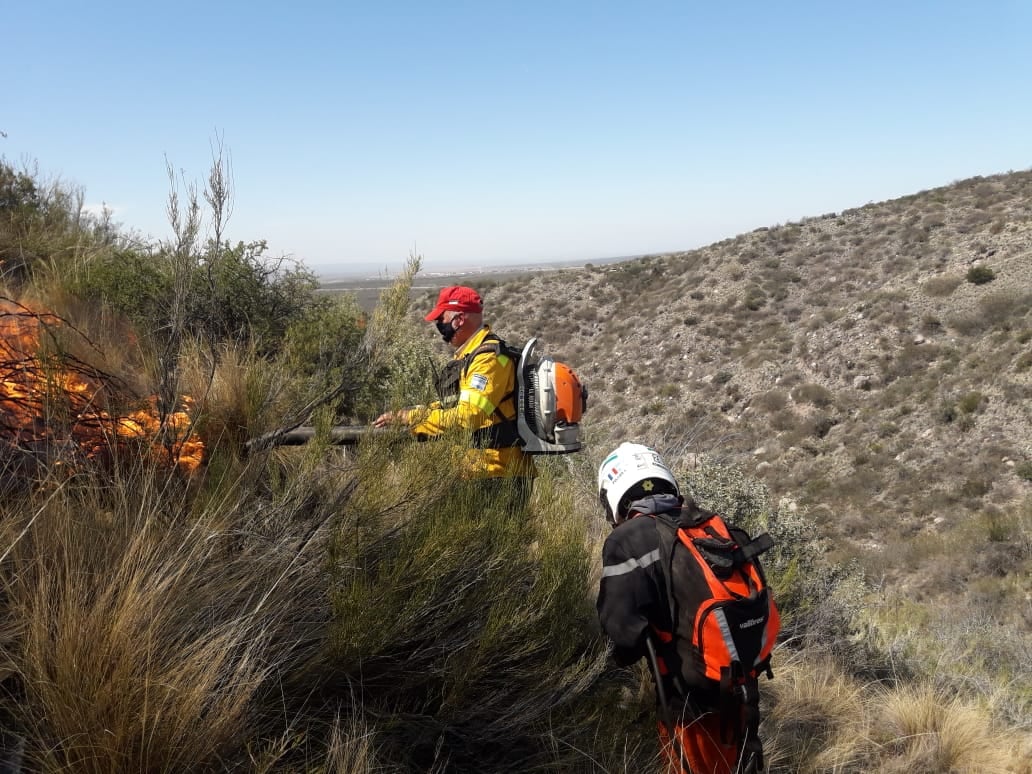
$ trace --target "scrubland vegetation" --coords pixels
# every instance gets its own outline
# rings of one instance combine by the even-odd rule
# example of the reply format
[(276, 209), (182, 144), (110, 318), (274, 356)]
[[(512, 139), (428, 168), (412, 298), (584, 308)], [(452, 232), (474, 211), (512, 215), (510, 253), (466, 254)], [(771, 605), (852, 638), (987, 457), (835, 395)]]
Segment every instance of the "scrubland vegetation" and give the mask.
[[(803, 458), (823, 455), (847, 416), (864, 417), (875, 440), (901, 456), (922, 442), (910, 419), (920, 402), (934, 404), (949, 431), (972, 432), (1018, 388), (947, 379), (943, 392), (882, 396), (887, 416), (811, 373), (783, 367), (777, 383), (750, 382), (736, 365), (767, 351), (783, 363), (796, 346), (818, 346), (778, 316), (762, 319), (753, 339), (725, 327), (723, 294), (741, 292), (742, 319), (788, 302), (823, 335), (846, 318), (829, 303), (791, 297), (802, 271), (757, 254), (733, 269), (743, 286), (706, 285), (702, 258), (690, 254), (586, 272), (575, 287), (594, 303), (547, 310), (592, 334), (569, 339), (563, 353), (593, 389), (587, 452), (545, 460), (527, 513), (511, 513), (504, 493), (491, 499), (454, 477), (447, 443), (416, 444), (389, 432), (344, 449), (318, 438), (308, 446), (247, 453), (245, 440), (282, 427), (356, 423), (429, 394), (427, 358), (442, 356), (409, 299), (417, 256), (367, 315), (352, 297), (316, 296), (316, 279), (302, 266), (269, 258), (261, 241), (232, 243), (227, 236), (228, 177), (218, 157), (201, 192), (172, 179), (171, 241), (146, 245), (116, 224), (82, 214), (80, 195), (31, 171), (0, 163), (0, 259), (6, 320), (43, 320), (39, 350), (8, 350), (0, 402), (0, 725), (6, 756), (20, 758), (23, 771), (153, 772), (634, 772), (656, 770), (653, 701), (646, 672), (613, 668), (593, 617), (603, 528), (593, 489), (597, 460), (610, 443), (633, 438), (663, 447), (698, 500), (778, 542), (766, 565), (785, 616), (773, 682), (764, 683), (766, 749), (773, 772), (1028, 772), (1032, 725), (1027, 585), (1032, 539), (1026, 456), (1011, 446), (1013, 498), (990, 504), (997, 473), (985, 466), (965, 471), (942, 496), (965, 511), (957, 530), (918, 533), (893, 525), (893, 556), (869, 557), (836, 539), (871, 527), (845, 508), (834, 513), (819, 494), (836, 488), (847, 501), (863, 453), (882, 461), (890, 451), (851, 446), (853, 473), (819, 483), (816, 463), (793, 470), (777, 488), (768, 468), (788, 466), (774, 450), (794, 444)], [(658, 333), (634, 344), (606, 328), (606, 305), (633, 291), (623, 278), (682, 276), (691, 307), (648, 320)], [(956, 316), (1007, 308), (1000, 320), (967, 322), (1018, 363), (1028, 319), (1012, 289), (987, 306), (957, 307)], [(764, 413), (772, 426), (736, 427), (768, 451), (736, 459), (731, 433), (707, 413), (715, 401), (726, 414)], [(883, 362), (877, 393), (950, 360), (945, 351), (909, 369), (895, 359)], [(486, 294), (502, 332), (522, 333), (504, 283)], [(941, 513), (925, 491), (896, 507), (891, 518), (904, 523)], [(932, 285), (931, 298), (1000, 284), (1001, 272)], [(904, 300), (872, 287), (864, 298), (872, 316), (897, 315)], [(153, 424), (126, 440), (117, 417), (152, 411)], [(543, 309), (523, 310), (526, 324), (549, 341)], [(928, 216), (906, 224), (914, 239), (939, 229)], [(1002, 212), (964, 226), (972, 231), (1007, 222)], [(39, 373), (38, 400), (26, 399), (26, 372)], [(68, 392), (89, 395), (91, 422)], [(658, 376), (644, 360), (679, 363)], [(590, 364), (605, 355), (607, 376)]]

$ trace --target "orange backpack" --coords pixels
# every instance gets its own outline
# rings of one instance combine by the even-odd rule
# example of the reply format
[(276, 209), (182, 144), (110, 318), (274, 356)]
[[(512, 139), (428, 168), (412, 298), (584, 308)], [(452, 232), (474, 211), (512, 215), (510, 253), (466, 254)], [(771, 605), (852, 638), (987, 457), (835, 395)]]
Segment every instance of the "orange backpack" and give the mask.
[(743, 530), (728, 525), (720, 516), (694, 507), (684, 507), (679, 514), (654, 514), (660, 541), (660, 556), (670, 609), (673, 637), (672, 647), (676, 649), (682, 691), (719, 687), (721, 728), (725, 741), (745, 746), (739, 754), (751, 756), (762, 771), (762, 748), (757, 737), (759, 722), (758, 677), (761, 673), (773, 678), (769, 660), (780, 628), (780, 617), (757, 556), (774, 545), (767, 532), (753, 539)]

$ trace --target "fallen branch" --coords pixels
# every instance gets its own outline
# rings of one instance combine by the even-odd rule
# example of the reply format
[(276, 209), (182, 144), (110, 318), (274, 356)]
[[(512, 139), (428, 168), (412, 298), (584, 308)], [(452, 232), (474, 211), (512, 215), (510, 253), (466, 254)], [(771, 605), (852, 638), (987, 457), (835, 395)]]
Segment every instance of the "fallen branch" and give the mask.
[[(306, 444), (316, 437), (317, 431), (315, 427), (309, 426), (299, 426), (285, 430), (277, 430), (247, 441), (244, 445), (245, 452), (263, 451), (278, 446), (297, 446)], [(370, 435), (387, 432), (387, 428), (377, 428), (370, 426), (345, 426), (341, 425), (329, 428), (328, 439), (331, 444), (349, 446), (357, 444), (361, 439)]]

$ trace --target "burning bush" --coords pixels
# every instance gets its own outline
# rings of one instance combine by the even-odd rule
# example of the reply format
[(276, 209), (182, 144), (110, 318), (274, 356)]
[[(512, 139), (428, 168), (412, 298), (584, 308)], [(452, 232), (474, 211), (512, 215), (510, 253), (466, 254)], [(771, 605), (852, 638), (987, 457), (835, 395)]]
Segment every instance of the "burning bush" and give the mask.
[(174, 465), (187, 472), (196, 469), (203, 460), (204, 445), (193, 431), (193, 421), (188, 412), (192, 401), (185, 396), (178, 407), (159, 406), (157, 398), (138, 398), (122, 381), (84, 362), (61, 346), (62, 337), (79, 335), (54, 314), (38, 312), (9, 299), (0, 299), (0, 457), (4, 458), (5, 478), (31, 478), (38, 468), (94, 462), (107, 463), (122, 453), (141, 454), (160, 464)]

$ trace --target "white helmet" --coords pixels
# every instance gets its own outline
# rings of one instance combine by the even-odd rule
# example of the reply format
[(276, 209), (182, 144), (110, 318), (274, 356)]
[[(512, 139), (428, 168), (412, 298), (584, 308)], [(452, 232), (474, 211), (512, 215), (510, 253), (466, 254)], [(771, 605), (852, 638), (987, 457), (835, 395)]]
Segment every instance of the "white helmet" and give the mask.
[(627, 505), (632, 501), (653, 493), (665, 492), (680, 495), (673, 473), (654, 449), (640, 444), (624, 442), (606, 457), (598, 471), (598, 484), (599, 496), (609, 521), (615, 525), (624, 519)]

